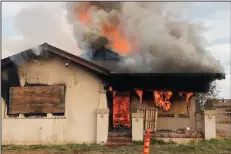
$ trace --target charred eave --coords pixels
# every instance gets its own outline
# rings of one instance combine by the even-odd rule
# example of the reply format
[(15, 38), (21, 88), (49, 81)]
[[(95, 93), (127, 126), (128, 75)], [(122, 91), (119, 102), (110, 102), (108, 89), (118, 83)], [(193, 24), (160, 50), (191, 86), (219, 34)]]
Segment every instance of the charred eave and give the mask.
[(177, 91), (201, 92), (208, 92), (209, 90), (210, 83), (216, 79), (220, 79), (220, 74), (208, 73), (184, 73), (186, 74), (180, 73), (150, 73), (146, 74), (142, 73), (130, 73), (128, 74), (111, 74), (110, 78), (108, 78), (108, 83), (115, 89), (120, 90), (118, 91), (130, 90), (134, 88), (138, 88), (146, 90), (164, 90), (162, 89)]
[(178, 77), (182, 78), (180, 77), (187, 78), (207, 78), (212, 80), (217, 79), (222, 80), (220, 79), (225, 79), (225, 74), (219, 73), (110, 73), (112, 77), (130, 77), (128, 76), (133, 77), (173, 77), (173, 78), (175, 77), (180, 78)]

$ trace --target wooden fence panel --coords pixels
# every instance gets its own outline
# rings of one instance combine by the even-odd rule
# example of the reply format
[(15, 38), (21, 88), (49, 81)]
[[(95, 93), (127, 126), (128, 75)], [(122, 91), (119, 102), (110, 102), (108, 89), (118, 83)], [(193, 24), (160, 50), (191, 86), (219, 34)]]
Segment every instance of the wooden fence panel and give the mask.
[(9, 98), (10, 96), (9, 103), (9, 114), (20, 114), (41, 113), (64, 113), (65, 107), (64, 108), (65, 94), (65, 89), (64, 85), (54, 85), (52, 86), (38, 86), (18, 87), (10, 87), (10, 93)]
[(157, 128), (156, 129), (157, 125), (156, 126), (157, 119), (157, 114), (156, 116), (157, 112), (157, 111), (158, 110), (154, 109), (138, 108), (137, 111), (138, 113), (142, 113), (144, 116), (144, 128), (145, 130), (150, 129), (151, 132), (155, 132)]

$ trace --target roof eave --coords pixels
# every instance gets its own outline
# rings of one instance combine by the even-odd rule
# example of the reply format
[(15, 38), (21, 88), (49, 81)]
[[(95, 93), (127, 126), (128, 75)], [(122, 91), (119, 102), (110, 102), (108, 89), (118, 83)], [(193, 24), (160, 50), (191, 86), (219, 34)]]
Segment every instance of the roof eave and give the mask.
[[(55, 47), (47, 43), (44, 43), (38, 46), (42, 51), (48, 51), (64, 58), (78, 64), (87, 68), (93, 71), (104, 75), (108, 75), (110, 74), (110, 70), (106, 69), (91, 62), (81, 58), (75, 55), (69, 53), (61, 49)], [(9, 64), (13, 64), (13, 60), (11, 58), (12, 56), (16, 56), (25, 53), (32, 52), (32, 49), (28, 49), (28, 50), (23, 51), (19, 53), (3, 59), (1, 59), (1, 68), (3, 68), (9, 65)]]
[(91, 62), (81, 58), (75, 55), (69, 53), (65, 51), (50, 45), (46, 43), (45, 43), (40, 46), (41, 48), (42, 46), (43, 50), (49, 51), (53, 53), (62, 57), (66, 58), (66, 59), (79, 64), (80, 65), (81, 65), (92, 70), (104, 75), (108, 75), (110, 74), (110, 70), (104, 68)]

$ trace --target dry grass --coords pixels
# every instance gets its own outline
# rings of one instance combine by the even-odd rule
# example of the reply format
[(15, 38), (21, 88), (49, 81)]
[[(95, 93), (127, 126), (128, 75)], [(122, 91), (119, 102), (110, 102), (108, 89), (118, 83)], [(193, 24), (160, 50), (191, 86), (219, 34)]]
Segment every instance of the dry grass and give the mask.
[[(104, 154), (102, 153), (109, 154), (141, 154), (143, 150), (143, 143), (139, 142), (137, 142), (130, 146), (111, 147), (103, 146), (102, 146), (94, 144), (89, 144), (91, 145), (84, 144), (78, 145), (76, 144), (56, 146), (45, 145), (23, 146), (16, 146), (12, 145), (6, 146), (2, 146), (3, 152), (3, 154)], [(150, 154), (231, 154), (231, 140), (229, 139), (215, 139), (217, 140), (204, 141), (196, 143), (191, 143), (186, 145), (182, 145), (171, 143), (167, 143), (159, 141), (152, 141), (150, 148)]]

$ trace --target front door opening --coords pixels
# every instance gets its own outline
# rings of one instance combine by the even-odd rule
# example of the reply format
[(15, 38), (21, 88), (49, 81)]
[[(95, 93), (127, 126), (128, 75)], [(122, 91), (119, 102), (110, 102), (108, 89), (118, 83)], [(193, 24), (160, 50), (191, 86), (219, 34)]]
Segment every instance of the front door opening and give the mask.
[(131, 127), (131, 122), (130, 105), (130, 92), (114, 92), (113, 97), (113, 128), (116, 129), (130, 129)]

